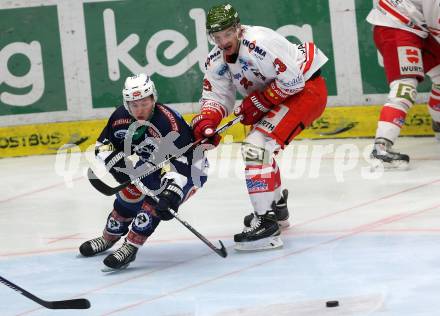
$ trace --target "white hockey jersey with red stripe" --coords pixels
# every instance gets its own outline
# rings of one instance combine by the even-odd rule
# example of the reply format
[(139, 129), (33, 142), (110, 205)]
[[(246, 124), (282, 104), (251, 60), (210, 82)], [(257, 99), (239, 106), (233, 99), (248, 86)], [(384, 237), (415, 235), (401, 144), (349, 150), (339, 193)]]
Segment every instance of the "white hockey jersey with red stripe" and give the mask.
[(221, 110), (223, 116), (228, 115), (233, 109), (235, 102), (235, 97), (237, 90), (243, 97), (257, 90), (261, 91), (274, 80), (281, 93), (287, 95), (292, 95), (302, 90), (307, 80), (327, 62), (328, 58), (312, 43), (305, 43), (298, 45), (292, 43), (278, 33), (268, 28), (263, 27), (242, 25), (243, 30), (237, 59), (235, 63), (226, 63), (222, 50), (215, 46), (210, 52), (205, 64), (205, 72), (202, 96), (200, 102), (202, 106), (214, 107)]
[(405, 30), (414, 33), (423, 38), (426, 38), (430, 33), (440, 44), (440, 0), (376, 0), (373, 8), (367, 17), (367, 21), (374, 25), (388, 26), (391, 27)]

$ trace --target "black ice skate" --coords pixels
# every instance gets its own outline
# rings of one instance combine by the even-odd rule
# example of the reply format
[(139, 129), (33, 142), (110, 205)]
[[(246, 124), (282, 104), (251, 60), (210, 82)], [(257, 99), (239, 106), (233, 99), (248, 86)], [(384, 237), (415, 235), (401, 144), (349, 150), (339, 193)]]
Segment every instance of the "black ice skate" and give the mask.
[(440, 141), (440, 122), (438, 122), (432, 121), (432, 128), (435, 134), (435, 138), (439, 141)]
[(101, 236), (90, 240), (83, 243), (79, 248), (80, 253), (84, 256), (87, 257), (93, 256), (97, 254), (105, 251), (113, 246), (120, 238), (118, 238), (112, 241), (109, 241), (105, 239)]
[(254, 214), (249, 227), (245, 227), (242, 233), (234, 235), (234, 240), (236, 243), (235, 249), (241, 251), (250, 251), (270, 249), (281, 247), (283, 243), (279, 236), (280, 234), (280, 229), (273, 211), (269, 211), (263, 215)]
[(373, 164), (373, 169), (377, 168), (382, 164), (385, 169), (399, 169), (403, 170), (408, 168), (410, 159), (408, 155), (392, 151), (391, 148), (393, 144), (390, 140), (383, 138), (377, 138), (374, 145), (373, 150), (370, 156), (372, 160)]
[(138, 248), (130, 244), (125, 241), (121, 247), (112, 254), (108, 255), (103, 262), (107, 268), (103, 269), (104, 272), (108, 272), (108, 271), (125, 269), (131, 262), (135, 260)]
[[(277, 221), (279, 225), (282, 230), (287, 228), (290, 226), (289, 217), (289, 212), (287, 206), (288, 191), (289, 190), (285, 189), (282, 192), (282, 196), (279, 201), (275, 203), (275, 200), (273, 203), (272, 208), (275, 214)], [(250, 227), (252, 219), (254, 218), (254, 213), (252, 213), (244, 217), (244, 227)]]

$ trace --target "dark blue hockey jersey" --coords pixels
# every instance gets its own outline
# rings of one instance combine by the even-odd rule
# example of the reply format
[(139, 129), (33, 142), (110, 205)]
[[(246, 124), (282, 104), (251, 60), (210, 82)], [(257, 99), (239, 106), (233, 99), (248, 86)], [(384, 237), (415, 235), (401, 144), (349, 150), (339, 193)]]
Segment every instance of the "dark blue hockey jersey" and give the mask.
[[(163, 104), (157, 102), (151, 119), (143, 125), (135, 120), (128, 112), (124, 106), (119, 106), (110, 117), (107, 124), (98, 139), (97, 147), (110, 145), (113, 153), (123, 153), (125, 157), (136, 153), (140, 158), (135, 168), (141, 168), (148, 170), (148, 167), (152, 167), (163, 161), (170, 156), (177, 153), (193, 142), (192, 131), (181, 115)], [(166, 177), (174, 180), (178, 185), (182, 187), (186, 185), (188, 181), (193, 182), (196, 186), (201, 179), (192, 179), (204, 175), (204, 168), (207, 164), (202, 151), (197, 149), (188, 151), (171, 163), (171, 169), (167, 171)], [(120, 182), (128, 178), (128, 175), (119, 179), (111, 169), (115, 166), (121, 167), (120, 163), (113, 166), (111, 159), (116, 160), (117, 155), (103, 155), (102, 150), (96, 150), (97, 156), (106, 163), (108, 169), (115, 177)], [(151, 175), (153, 177), (160, 177), (160, 170)]]

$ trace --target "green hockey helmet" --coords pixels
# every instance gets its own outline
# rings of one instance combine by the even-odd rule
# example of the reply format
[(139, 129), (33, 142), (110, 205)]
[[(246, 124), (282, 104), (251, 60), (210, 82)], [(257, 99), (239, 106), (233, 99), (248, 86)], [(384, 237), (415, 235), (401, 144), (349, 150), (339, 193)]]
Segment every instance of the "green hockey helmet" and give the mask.
[(224, 30), (230, 27), (239, 23), (240, 21), (238, 13), (230, 4), (223, 4), (221, 5), (217, 5), (213, 7), (208, 11), (206, 19), (206, 27), (208, 34), (212, 34), (212, 33)]

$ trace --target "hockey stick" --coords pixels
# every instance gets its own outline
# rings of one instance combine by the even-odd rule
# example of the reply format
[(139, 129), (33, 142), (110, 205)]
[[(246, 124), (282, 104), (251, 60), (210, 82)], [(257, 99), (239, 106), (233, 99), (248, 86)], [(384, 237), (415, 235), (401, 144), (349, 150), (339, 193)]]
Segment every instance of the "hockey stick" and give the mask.
[(78, 299), (65, 300), (57, 301), (46, 301), (39, 298), (28, 292), (22, 288), (0, 276), (0, 282), (12, 289), (18, 292), (24, 296), (41, 305), (49, 309), (87, 309), (91, 307), (90, 302), (86, 299), (82, 298)]
[[(147, 171), (142, 175), (134, 179), (128, 180), (115, 187), (111, 187), (106, 184), (97, 177), (91, 168), (88, 168), (88, 177), (89, 181), (94, 188), (98, 191), (105, 195), (110, 196), (115, 194), (129, 185), (147, 176), (164, 167), (168, 163), (173, 160), (178, 158), (184, 154), (188, 151), (193, 149), (200, 144), (205, 144), (208, 140), (208, 138), (204, 138), (196, 141), (190, 144), (183, 148), (183, 150), (176, 154), (171, 155), (171, 156)], [(242, 116), (240, 115), (235, 118), (227, 123), (220, 127), (215, 130), (215, 134), (220, 134), (233, 125), (237, 123), (241, 120)]]
[[(210, 248), (220, 256), (224, 258), (228, 257), (227, 256), (227, 252), (225, 247), (221, 240), (219, 240), (221, 247), (219, 248), (214, 245), (205, 237), (195, 229), (187, 222), (185, 220), (181, 219), (177, 212), (176, 212), (170, 208), (168, 210), (174, 217), (176, 219), (189, 230), (195, 235)], [(156, 196), (152, 194), (151, 190), (149, 190), (139, 179), (136, 184), (136, 185), (142, 192), (150, 197), (156, 202), (160, 201), (159, 200)]]
[(210, 248), (220, 256), (224, 258), (228, 257), (227, 256), (227, 252), (225, 247), (222, 241), (220, 239), (219, 242), (222, 248), (219, 248), (214, 245), (205, 237), (184, 220), (180, 218), (178, 214), (173, 210), (169, 209), (170, 213), (182, 224), (195, 235)]

